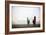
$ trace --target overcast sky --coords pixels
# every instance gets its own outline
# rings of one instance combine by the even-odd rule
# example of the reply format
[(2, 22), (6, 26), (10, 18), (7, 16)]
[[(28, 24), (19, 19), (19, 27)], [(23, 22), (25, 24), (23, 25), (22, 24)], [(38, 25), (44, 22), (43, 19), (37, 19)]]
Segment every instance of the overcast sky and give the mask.
[(16, 24), (27, 24), (27, 16), (29, 18), (31, 23), (32, 23), (32, 20), (35, 15), (37, 17), (37, 21), (39, 21), (39, 17), (38, 19), (39, 15), (40, 11), (39, 12), (40, 8), (32, 7), (24, 7), (16, 6), (12, 6), (12, 10), (13, 22)]

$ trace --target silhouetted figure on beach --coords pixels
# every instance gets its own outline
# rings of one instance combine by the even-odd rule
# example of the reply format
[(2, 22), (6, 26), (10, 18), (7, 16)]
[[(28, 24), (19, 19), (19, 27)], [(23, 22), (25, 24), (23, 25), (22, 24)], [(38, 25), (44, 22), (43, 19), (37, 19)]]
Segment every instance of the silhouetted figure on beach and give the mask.
[(33, 23), (35, 26), (36, 22), (36, 16), (34, 16)]
[(30, 21), (27, 17), (27, 23), (29, 26)]

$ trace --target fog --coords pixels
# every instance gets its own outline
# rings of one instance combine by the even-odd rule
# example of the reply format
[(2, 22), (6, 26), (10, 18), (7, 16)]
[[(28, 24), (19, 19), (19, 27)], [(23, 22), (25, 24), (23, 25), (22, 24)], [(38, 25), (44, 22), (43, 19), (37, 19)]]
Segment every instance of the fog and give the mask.
[(40, 14), (40, 8), (30, 7), (24, 7), (16, 6), (12, 6), (12, 20), (14, 23), (12, 24), (27, 24), (27, 16), (30, 21), (30, 24), (34, 24), (32, 22), (34, 18), (35, 15), (36, 17), (36, 24), (38, 22), (39, 24)]

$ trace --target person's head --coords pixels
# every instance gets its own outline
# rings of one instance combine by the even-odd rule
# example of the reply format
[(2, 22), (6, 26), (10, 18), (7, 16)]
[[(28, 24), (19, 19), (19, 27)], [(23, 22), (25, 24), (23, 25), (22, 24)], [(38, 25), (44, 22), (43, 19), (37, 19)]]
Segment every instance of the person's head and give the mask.
[(36, 18), (36, 16), (33, 17)]

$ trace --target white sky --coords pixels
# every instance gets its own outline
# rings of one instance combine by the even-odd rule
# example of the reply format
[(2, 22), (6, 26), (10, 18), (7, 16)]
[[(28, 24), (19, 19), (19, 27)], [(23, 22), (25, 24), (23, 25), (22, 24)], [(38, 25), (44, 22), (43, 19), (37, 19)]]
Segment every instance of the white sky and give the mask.
[(16, 6), (12, 6), (12, 9), (13, 21), (15, 24), (27, 24), (27, 20), (26, 22), (28, 16), (28, 19), (29, 17), (31, 24), (32, 22), (33, 16), (36, 16), (38, 18), (35, 20), (39, 21), (39, 17), (38, 19), (40, 12), (40, 8), (36, 7), (24, 7)]

